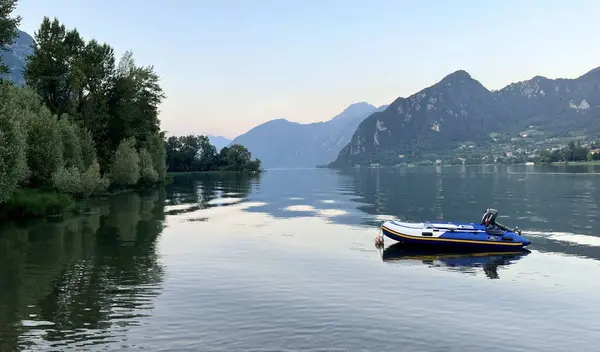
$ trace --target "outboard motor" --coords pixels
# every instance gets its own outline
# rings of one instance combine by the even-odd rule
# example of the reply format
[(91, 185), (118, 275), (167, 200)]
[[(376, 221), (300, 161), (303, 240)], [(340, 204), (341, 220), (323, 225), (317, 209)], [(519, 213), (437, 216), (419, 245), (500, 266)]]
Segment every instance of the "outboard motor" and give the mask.
[(481, 221), (481, 224), (486, 226), (491, 226), (496, 224), (496, 218), (498, 214), (498, 211), (494, 209), (486, 209)]
[(496, 219), (498, 215), (498, 211), (494, 209), (486, 209), (481, 221), (482, 225), (486, 226), (486, 231), (489, 233), (496, 234), (496, 231), (499, 235), (501, 231), (513, 232), (521, 236), (522, 233), (520, 229), (517, 227), (513, 229), (497, 222), (496, 223)]

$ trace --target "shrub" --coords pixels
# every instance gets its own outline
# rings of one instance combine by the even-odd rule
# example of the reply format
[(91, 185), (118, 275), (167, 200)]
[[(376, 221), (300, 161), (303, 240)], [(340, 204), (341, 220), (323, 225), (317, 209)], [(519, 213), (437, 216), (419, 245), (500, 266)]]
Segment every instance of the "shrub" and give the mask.
[(108, 177), (102, 177), (100, 173), (100, 167), (98, 162), (95, 159), (85, 172), (81, 174), (80, 180), (81, 182), (81, 191), (83, 196), (98, 195), (104, 193), (108, 189), (109, 185), (109, 181)]
[(158, 182), (158, 176), (157, 172), (154, 168), (154, 165), (151, 154), (144, 148), (141, 148), (139, 154), (140, 181), (147, 184), (152, 184)]
[(15, 191), (11, 198), (3, 205), (0, 211), (0, 219), (8, 219), (12, 220), (19, 219), (38, 217), (61, 215), (73, 209), (74, 203), (73, 199), (68, 195), (46, 190), (22, 188)]
[(82, 193), (82, 187), (80, 173), (78, 169), (74, 166), (68, 167), (61, 166), (58, 170), (53, 173), (52, 178), (52, 185), (60, 192), (74, 195), (78, 195)]
[(109, 188), (109, 178), (101, 176), (98, 162), (94, 160), (88, 169), (82, 173), (76, 167), (61, 167), (53, 174), (52, 181), (53, 186), (60, 192), (80, 196), (87, 197), (104, 193)]
[(139, 156), (135, 148), (135, 138), (128, 138), (121, 141), (114, 155), (110, 170), (111, 178), (112, 183), (118, 186), (126, 186), (135, 185), (138, 181), (140, 177), (139, 160)]

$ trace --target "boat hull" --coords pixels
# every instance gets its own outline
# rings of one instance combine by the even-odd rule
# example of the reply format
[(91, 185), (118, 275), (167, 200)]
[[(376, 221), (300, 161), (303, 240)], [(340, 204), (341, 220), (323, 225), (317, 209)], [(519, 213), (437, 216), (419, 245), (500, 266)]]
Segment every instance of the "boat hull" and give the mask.
[(503, 231), (489, 233), (483, 225), (471, 223), (413, 223), (393, 221), (387, 221), (382, 224), (381, 228), (384, 235), (389, 238), (399, 242), (417, 245), (444, 247), (459, 247), (471, 249), (496, 250), (506, 250), (522, 248), (530, 244), (528, 239), (513, 232)]

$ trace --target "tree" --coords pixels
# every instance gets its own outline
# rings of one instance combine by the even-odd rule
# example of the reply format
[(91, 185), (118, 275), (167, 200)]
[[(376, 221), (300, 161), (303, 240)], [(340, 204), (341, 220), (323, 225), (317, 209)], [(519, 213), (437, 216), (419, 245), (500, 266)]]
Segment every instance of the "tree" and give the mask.
[(241, 145), (234, 145), (230, 147), (224, 147), (218, 154), (215, 146), (211, 144), (209, 138), (206, 136), (185, 135), (187, 136), (170, 136), (164, 143), (164, 148), (166, 155), (166, 159), (168, 170), (172, 172), (211, 171), (226, 171), (249, 172), (254, 173), (260, 171), (261, 163), (258, 159), (252, 160), (251, 154), (248, 149)]
[(97, 158), (95, 146), (92, 135), (87, 128), (81, 127), (74, 125), (78, 136), (79, 142), (81, 149), (82, 161), (84, 169), (89, 168), (95, 161), (97, 164)]
[(127, 51), (116, 66), (113, 48), (106, 44), (101, 44), (93, 39), (86, 43), (81, 37), (76, 29), (68, 29), (56, 19), (51, 20), (46, 16), (35, 35), (36, 43), (33, 54), (27, 59), (25, 77), (27, 84), (37, 92), (53, 114), (60, 118), (68, 115), (76, 122), (91, 133), (96, 149), (95, 153), (102, 170), (107, 170), (114, 154), (120, 143), (125, 139), (132, 137), (136, 139), (136, 148), (145, 147), (150, 152), (157, 167), (161, 162), (157, 160), (163, 153), (158, 149), (155, 135), (160, 133), (158, 114), (158, 107), (165, 96), (159, 84), (159, 78), (152, 66), (136, 66), (132, 52)]
[[(0, 51), (6, 50), (6, 47), (14, 43), (17, 36), (17, 28), (21, 20), (21, 16), (13, 17), (10, 16), (16, 7), (17, 0), (0, 0)], [(0, 74), (9, 73), (9, 68), (3, 64), (0, 57)]]
[(127, 51), (120, 60), (115, 72), (109, 94), (108, 106), (109, 112), (109, 119), (107, 126), (109, 144), (114, 148), (122, 139), (134, 137), (138, 143), (137, 147), (143, 146), (154, 134), (159, 132), (158, 106), (165, 97), (161, 87), (158, 83), (159, 79), (152, 67), (142, 67), (136, 65), (131, 52)]
[(74, 109), (73, 97), (75, 93), (74, 87), (80, 76), (78, 71), (73, 70), (73, 65), (78, 59), (84, 48), (84, 42), (76, 29), (68, 30), (55, 18), (52, 22), (48, 17), (44, 17), (39, 29), (35, 34), (36, 43), (33, 54), (27, 58), (24, 74), (26, 84), (39, 94), (51, 113), (59, 117), (66, 113), (73, 113)]
[(78, 127), (66, 116), (59, 121), (59, 125), (63, 148), (63, 160), (66, 168), (74, 167), (78, 170), (83, 171), (85, 169), (82, 157), (82, 152), (80, 136), (78, 134)]
[(31, 182), (35, 185), (51, 184), (52, 174), (62, 166), (64, 161), (63, 156), (63, 149), (60, 126), (56, 117), (52, 116), (47, 109), (43, 109), (40, 113), (33, 116), (28, 123), (27, 146), (27, 159), (29, 168), (31, 171)]
[(196, 162), (198, 170), (206, 171), (210, 171), (214, 164), (217, 156), (217, 151), (215, 146), (211, 144), (209, 138), (206, 136), (198, 136), (198, 142), (197, 144), (198, 150), (196, 153)]
[(119, 186), (129, 186), (134, 185), (138, 182), (140, 175), (139, 156), (135, 148), (136, 142), (134, 138), (127, 138), (122, 141), (117, 148), (111, 167), (110, 175), (112, 183)]
[(27, 178), (28, 172), (26, 154), (26, 145), (27, 137), (25, 127), (25, 117), (22, 112), (17, 108), (16, 89), (5, 82), (0, 82), (0, 204), (7, 201), (20, 182)]
[(154, 168), (154, 165), (151, 154), (143, 147), (139, 152), (139, 161), (140, 177), (140, 181), (148, 184), (152, 184), (158, 182), (158, 176), (157, 172)]
[(241, 145), (236, 144), (229, 147), (224, 147), (219, 154), (219, 163), (222, 168), (227, 171), (243, 170), (246, 165), (251, 161), (251, 153), (247, 149), (247, 148)]
[(166, 176), (167, 171), (166, 158), (166, 153), (164, 139), (164, 132), (152, 134), (148, 141), (146, 142), (147, 148), (152, 157), (153, 165), (156, 172), (158, 181), (164, 181)]

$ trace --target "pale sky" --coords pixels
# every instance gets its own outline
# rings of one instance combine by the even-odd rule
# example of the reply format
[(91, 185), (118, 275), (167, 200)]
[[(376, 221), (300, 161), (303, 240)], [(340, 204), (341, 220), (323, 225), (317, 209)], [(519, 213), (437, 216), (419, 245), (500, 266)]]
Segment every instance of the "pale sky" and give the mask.
[(161, 106), (161, 127), (171, 134), (215, 134), (232, 138), (269, 119), (282, 118), (303, 123), (328, 120), (353, 102), (366, 101), (377, 106), (390, 103), (399, 96), (408, 96), (434, 83), (455, 70), (464, 69), (489, 89), (498, 89), (510, 83), (541, 75), (551, 78), (574, 78), (600, 65), (600, 43), (597, 38), (600, 28), (600, 1), (588, 0), (432, 0), (428, 1), (378, 0), (215, 0), (211, 1), (197, 0), (20, 0), (16, 13), (23, 17), (20, 28), (33, 36), (44, 16), (56, 17), (69, 28), (76, 27), (85, 39), (93, 38), (112, 45), (118, 57), (126, 50), (132, 50), (139, 65), (154, 65), (168, 97)]

